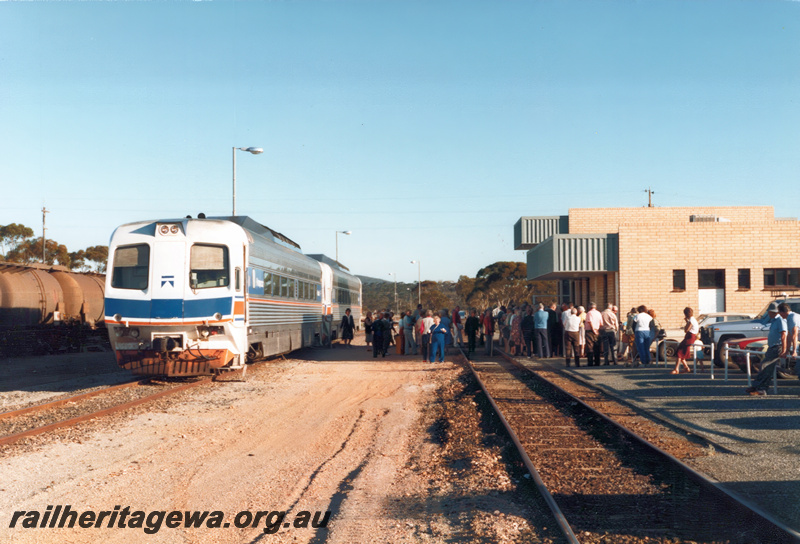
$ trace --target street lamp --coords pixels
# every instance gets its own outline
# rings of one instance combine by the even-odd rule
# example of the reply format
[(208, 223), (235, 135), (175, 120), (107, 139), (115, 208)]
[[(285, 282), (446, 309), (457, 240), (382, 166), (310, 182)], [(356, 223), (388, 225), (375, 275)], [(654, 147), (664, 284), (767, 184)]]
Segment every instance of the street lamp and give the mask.
[(350, 235), (353, 233), (350, 231), (336, 231), (336, 262), (339, 263), (338, 254), (338, 234), (341, 233), (345, 235)]
[(396, 272), (388, 273), (388, 274), (394, 276), (394, 290), (395, 310), (395, 314), (399, 314), (399, 310), (397, 300), (397, 285)]
[(410, 263), (413, 264), (418, 264), (418, 289), (419, 287), (418, 296), (418, 304), (421, 304), (421, 286), (420, 261), (416, 260), (411, 260)]
[(236, 150), (245, 151), (255, 155), (263, 153), (263, 149), (254, 147), (242, 148), (232, 147), (233, 159), (233, 169), (232, 167), (233, 175), (233, 197), (232, 216), (236, 216)]

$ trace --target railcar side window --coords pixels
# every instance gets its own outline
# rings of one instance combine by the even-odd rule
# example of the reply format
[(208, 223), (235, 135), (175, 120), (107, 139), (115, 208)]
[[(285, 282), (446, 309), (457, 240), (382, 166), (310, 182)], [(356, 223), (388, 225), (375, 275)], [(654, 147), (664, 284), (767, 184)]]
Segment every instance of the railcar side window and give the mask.
[(224, 287), (230, 285), (230, 278), (228, 262), (228, 248), (224, 246), (216, 246), (196, 244), (191, 247), (190, 262), (190, 285), (192, 289), (200, 289), (218, 287)]
[(267, 295), (271, 295), (272, 293), (273, 275), (270, 273), (266, 273), (264, 277), (264, 294)]
[(119, 247), (115, 250), (114, 257), (114, 267), (112, 275), (112, 287), (122, 289), (131, 289), (144, 290), (148, 288), (149, 268), (149, 260), (150, 246), (145, 244), (131, 246)]

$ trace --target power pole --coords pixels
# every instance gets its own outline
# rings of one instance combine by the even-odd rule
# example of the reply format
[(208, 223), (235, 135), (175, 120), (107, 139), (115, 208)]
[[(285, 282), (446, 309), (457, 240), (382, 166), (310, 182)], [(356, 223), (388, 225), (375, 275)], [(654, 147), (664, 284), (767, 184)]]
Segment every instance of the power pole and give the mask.
[(51, 213), (43, 206), (42, 210), (43, 218), (43, 225), (42, 246), (43, 244), (42, 251), (42, 263), (45, 264), (46, 262), (46, 234), (45, 236), (46, 231), (45, 222), (46, 217), (45, 213)]
[(648, 207), (653, 207), (652, 200), (652, 195), (656, 193), (653, 191), (648, 187), (649, 188), (643, 191), (647, 193), (648, 193)]

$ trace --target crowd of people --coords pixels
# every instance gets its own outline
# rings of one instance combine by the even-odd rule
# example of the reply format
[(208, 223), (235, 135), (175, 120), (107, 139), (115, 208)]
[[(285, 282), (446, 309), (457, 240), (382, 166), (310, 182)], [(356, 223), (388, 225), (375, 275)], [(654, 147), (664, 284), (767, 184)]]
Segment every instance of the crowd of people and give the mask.
[[(467, 354), (471, 356), (480, 345), (487, 355), (492, 355), (496, 346), (513, 356), (545, 358), (564, 357), (567, 365), (580, 366), (580, 359), (585, 357), (587, 366), (616, 365), (622, 362), (627, 366), (649, 365), (651, 361), (650, 349), (654, 341), (664, 337), (664, 331), (654, 311), (643, 305), (629, 310), (623, 322), (616, 306), (608, 302), (602, 313), (592, 301), (587, 311), (583, 306), (565, 303), (559, 307), (554, 302), (547, 305), (540, 303), (503, 306), (483, 310), (471, 309), (467, 315), (457, 306), (452, 310), (424, 310), (421, 305), (401, 313), (397, 321), (392, 310), (367, 311), (364, 319), (367, 347), (375, 357), (388, 355), (390, 346), (398, 344), (397, 351), (406, 355), (421, 355), (424, 361), (442, 362), (449, 346), (457, 345), (463, 348), (465, 334)], [(690, 370), (687, 361), (699, 333), (699, 326), (690, 307), (684, 310), (685, 323), (685, 337), (678, 347), (674, 374)], [(347, 345), (352, 338), (354, 327), (348, 310), (342, 321), (343, 340)]]
[[(443, 362), (448, 346), (457, 345), (463, 348), (463, 335), (467, 334), (467, 356), (475, 353), (477, 346), (483, 346), (487, 355), (492, 355), (496, 343), (509, 355), (543, 358), (564, 357), (567, 365), (580, 366), (580, 358), (586, 358), (587, 366), (614, 365), (636, 366), (651, 364), (651, 345), (666, 336), (654, 309), (642, 305), (631, 308), (622, 322), (616, 306), (609, 302), (601, 313), (594, 302), (590, 302), (588, 311), (583, 307), (564, 302), (559, 309), (555, 302), (546, 306), (541, 303), (503, 306), (483, 310), (471, 309), (464, 320), (459, 305), (452, 310), (424, 310), (420, 304), (415, 311), (405, 310), (396, 324), (392, 310), (367, 312), (364, 321), (367, 349), (373, 351), (373, 357), (386, 356), (390, 346), (398, 342), (398, 352), (407, 355), (421, 355), (423, 361)], [(780, 365), (789, 354), (796, 356), (800, 345), (800, 317), (785, 304), (772, 303), (763, 322), (770, 325), (768, 348), (761, 370), (746, 392), (752, 395), (765, 395), (776, 365)], [(691, 371), (688, 362), (699, 335), (699, 324), (691, 307), (683, 309), (684, 319), (684, 337), (676, 349), (677, 360), (672, 375)], [(342, 341), (350, 345), (355, 327), (348, 308), (341, 322)]]

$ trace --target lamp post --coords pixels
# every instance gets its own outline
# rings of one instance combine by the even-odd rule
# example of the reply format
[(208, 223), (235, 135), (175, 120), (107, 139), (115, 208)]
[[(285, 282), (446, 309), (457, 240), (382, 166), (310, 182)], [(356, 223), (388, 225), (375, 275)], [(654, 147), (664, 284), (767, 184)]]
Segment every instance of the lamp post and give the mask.
[(394, 277), (394, 290), (395, 310), (396, 316), (399, 312), (397, 298), (397, 285), (396, 274), (394, 271), (393, 273), (389, 273), (389, 275), (393, 275)]
[(338, 234), (341, 233), (345, 235), (349, 235), (353, 233), (350, 231), (336, 231), (336, 262), (339, 263), (338, 254)]
[(418, 266), (418, 290), (419, 288), (418, 295), (418, 304), (421, 304), (421, 276), (420, 271), (421, 265), (419, 260), (411, 260), (410, 263), (413, 264), (417, 264)]
[(232, 177), (233, 185), (233, 189), (232, 216), (236, 216), (236, 150), (245, 151), (255, 155), (263, 153), (263, 149), (255, 147), (242, 148), (232, 147), (233, 159)]

